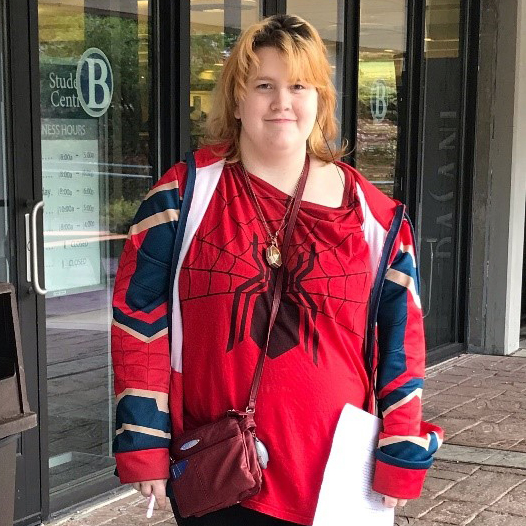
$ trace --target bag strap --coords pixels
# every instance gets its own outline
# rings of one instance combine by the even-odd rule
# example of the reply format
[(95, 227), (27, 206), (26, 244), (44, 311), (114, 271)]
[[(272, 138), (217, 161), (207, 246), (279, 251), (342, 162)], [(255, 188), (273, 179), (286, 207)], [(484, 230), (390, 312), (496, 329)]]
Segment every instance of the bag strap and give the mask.
[(260, 353), (250, 392), (249, 401), (246, 410), (247, 413), (254, 413), (257, 396), (262, 376), (265, 358), (267, 353), (271, 332), (275, 322), (281, 298), (284, 273), (287, 259), (287, 255), (298, 213), (309, 170), (310, 161), (308, 155), (306, 157), (306, 168), (303, 173), (299, 182), (288, 224), (285, 231), (282, 252), (282, 265), (279, 267), (274, 288), (270, 319), (265, 345), (262, 349)]

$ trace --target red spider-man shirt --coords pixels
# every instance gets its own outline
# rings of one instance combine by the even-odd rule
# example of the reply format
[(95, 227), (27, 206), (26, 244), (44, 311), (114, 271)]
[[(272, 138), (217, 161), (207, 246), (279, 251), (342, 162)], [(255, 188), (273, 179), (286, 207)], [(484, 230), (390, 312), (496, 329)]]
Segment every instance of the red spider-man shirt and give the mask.
[[(300, 208), (288, 255), (281, 303), (272, 333), (256, 409), (257, 434), (269, 451), (270, 461), (265, 471), (262, 492), (242, 505), (286, 520), (306, 524), (312, 521), (325, 465), (329, 455), (332, 437), (343, 405), (348, 402), (359, 407), (364, 406), (368, 390), (368, 381), (363, 358), (363, 340), (371, 277), (368, 248), (363, 236), (361, 208), (349, 172), (345, 172), (346, 182), (343, 203), (336, 209), (303, 201)], [(266, 234), (247, 189), (238, 164), (226, 165), (201, 223), (183, 261), (179, 281), (183, 334), (183, 407), (184, 429), (189, 430), (220, 418), (230, 408), (242, 409), (246, 407), (257, 360), (267, 335), (274, 280), (278, 271), (270, 268), (265, 261)], [(250, 174), (251, 182), (271, 231), (277, 230), (284, 216), (289, 197), (262, 179)]]

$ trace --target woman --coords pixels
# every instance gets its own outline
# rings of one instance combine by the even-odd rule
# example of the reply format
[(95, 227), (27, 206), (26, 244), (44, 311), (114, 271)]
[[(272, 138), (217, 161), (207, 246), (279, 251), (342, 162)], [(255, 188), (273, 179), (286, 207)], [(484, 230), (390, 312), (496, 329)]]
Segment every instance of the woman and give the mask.
[[(241, 37), (224, 66), (207, 123), (207, 146), (196, 153), (196, 187), (186, 228), (196, 232), (182, 249), (178, 269), (171, 269), (174, 240), (186, 178), (186, 164), (180, 163), (171, 168), (146, 197), (135, 219), (122, 256), (115, 286), (112, 344), (117, 402), (117, 434), (114, 445), (119, 476), (147, 496), (153, 493), (162, 507), (168, 475), (170, 438), (221, 418), (230, 407), (245, 407), (257, 359), (268, 329), (274, 262), (265, 256), (269, 248), (280, 250), (300, 175), (308, 169), (306, 184), (285, 265), (286, 274), (281, 301), (266, 359), (256, 415), (258, 434), (271, 455), (260, 493), (236, 506), (197, 518), (181, 519), (173, 502), (179, 525), (238, 524), (312, 524), (317, 499), (336, 424), (345, 402), (365, 409), (370, 406), (371, 381), (364, 350), (368, 302), (385, 239), (397, 204), (376, 189), (351, 167), (335, 160), (344, 152), (331, 145), (336, 136), (335, 97), (326, 50), (315, 28), (296, 16), (277, 15), (251, 26)], [(385, 506), (394, 507), (420, 495), (426, 471), (441, 440), (442, 430), (420, 420), (425, 357), (423, 326), (411, 225), (404, 219), (389, 260), (377, 320), (379, 355), (376, 371), (376, 390), (383, 426), (377, 453), (373, 488), (384, 496)]]

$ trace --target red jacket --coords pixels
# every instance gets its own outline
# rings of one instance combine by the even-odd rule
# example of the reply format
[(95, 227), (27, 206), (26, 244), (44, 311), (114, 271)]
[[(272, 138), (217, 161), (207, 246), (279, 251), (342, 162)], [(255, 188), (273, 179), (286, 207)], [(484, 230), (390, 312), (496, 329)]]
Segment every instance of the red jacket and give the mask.
[[(186, 164), (180, 163), (171, 168), (147, 195), (136, 216), (123, 252), (115, 284), (112, 346), (117, 402), (116, 435), (114, 449), (119, 476), (125, 482), (168, 478), (169, 450), (170, 438), (183, 432), (184, 412), (182, 353), (182, 326), (178, 287), (182, 261), (213, 197), (224, 167), (224, 159), (217, 157), (207, 148), (196, 152), (197, 174), (194, 195), (188, 218), (178, 268), (172, 270), (173, 250), (186, 178)], [(440, 445), (443, 435), (441, 428), (422, 421), (421, 401), (425, 364), (425, 347), (414, 239), (410, 223), (405, 219), (389, 256), (389, 265), (381, 293), (377, 321), (378, 356), (375, 362), (379, 411), (383, 421), (383, 430), (380, 436), (373, 487), (378, 492), (400, 498), (417, 498), (420, 494), (427, 468), (432, 464), (432, 455)], [(396, 204), (350, 167), (341, 165), (352, 174), (361, 207), (363, 235), (367, 244), (373, 278), (378, 268)], [(302, 516), (254, 505), (255, 509), (289, 520), (309, 524), (310, 513)], [(174, 300), (171, 310), (169, 298), (172, 289)]]

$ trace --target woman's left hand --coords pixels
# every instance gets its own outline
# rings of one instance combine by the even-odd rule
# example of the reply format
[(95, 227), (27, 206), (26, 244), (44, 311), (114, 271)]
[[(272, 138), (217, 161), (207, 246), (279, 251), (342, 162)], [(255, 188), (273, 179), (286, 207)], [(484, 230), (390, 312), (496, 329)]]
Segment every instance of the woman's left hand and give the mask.
[(383, 498), (382, 498), (384, 506), (389, 508), (393, 508), (397, 506), (403, 506), (407, 503), (407, 499), (400, 499), (388, 496), (383, 496)]

